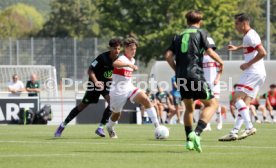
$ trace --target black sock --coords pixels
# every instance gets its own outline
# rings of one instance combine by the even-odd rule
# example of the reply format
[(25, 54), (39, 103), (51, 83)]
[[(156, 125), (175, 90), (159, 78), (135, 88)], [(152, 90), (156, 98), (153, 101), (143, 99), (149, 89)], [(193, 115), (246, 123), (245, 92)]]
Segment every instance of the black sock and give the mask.
[(106, 108), (104, 112), (100, 123), (103, 125), (104, 125), (108, 122), (109, 118), (110, 117), (112, 112), (111, 113), (110, 106), (106, 107)]
[(266, 118), (267, 117), (263, 116), (263, 120), (266, 120)]
[(257, 118), (259, 117), (255, 116), (254, 115), (255, 121), (259, 119)]
[(274, 116), (272, 114), (271, 117), (272, 121), (274, 118)]
[(207, 123), (206, 124), (203, 120), (199, 120), (197, 126), (195, 130), (195, 132), (199, 137), (200, 135), (205, 127), (206, 127)]
[(189, 141), (188, 135), (193, 131), (192, 128), (192, 126), (185, 126), (186, 140)]
[(74, 108), (73, 108), (67, 117), (64, 122), (64, 125), (66, 125), (72, 120), (79, 114), (79, 110), (78, 110), (77, 106)]

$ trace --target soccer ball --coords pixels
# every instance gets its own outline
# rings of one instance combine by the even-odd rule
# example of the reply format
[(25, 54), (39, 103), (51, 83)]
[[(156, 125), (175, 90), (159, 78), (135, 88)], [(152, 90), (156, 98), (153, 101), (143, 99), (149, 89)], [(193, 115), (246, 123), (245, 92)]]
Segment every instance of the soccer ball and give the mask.
[(169, 129), (167, 127), (160, 125), (162, 126), (158, 126), (155, 130), (155, 134), (154, 134), (156, 139), (167, 139), (169, 136)]

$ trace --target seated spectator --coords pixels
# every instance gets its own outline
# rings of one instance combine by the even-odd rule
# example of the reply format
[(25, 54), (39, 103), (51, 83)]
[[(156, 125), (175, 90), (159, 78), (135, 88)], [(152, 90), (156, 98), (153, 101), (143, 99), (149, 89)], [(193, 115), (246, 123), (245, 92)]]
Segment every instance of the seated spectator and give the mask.
[[(164, 89), (162, 88), (158, 86), (158, 88), (157, 86), (158, 92), (156, 94), (157, 103), (158, 111), (157, 109), (158, 115), (159, 119), (160, 117), (160, 122), (163, 123), (164, 123), (162, 115), (163, 110), (164, 111), (165, 111), (169, 114), (167, 115), (168, 117), (170, 113), (175, 113), (175, 108), (173, 104), (173, 99), (171, 95), (166, 91), (162, 90)], [(168, 123), (167, 119), (166, 122), (167, 123)]]
[(16, 74), (15, 73), (12, 77), (12, 82), (11, 80), (8, 84), (8, 91), (12, 93), (9, 94), (9, 97), (19, 97), (21, 93), (21, 92), (25, 91), (24, 85), (22, 81), (19, 80), (19, 76)]
[(260, 106), (259, 96), (259, 94), (256, 98), (251, 101), (249, 108), (251, 112), (254, 117), (256, 123), (261, 123), (261, 122), (258, 118), (257, 114), (257, 110), (261, 111), (264, 118), (264, 123), (265, 121), (265, 117), (266, 119), (265, 114), (266, 116), (265, 107), (261, 105)]
[[(270, 115), (272, 122), (276, 122), (276, 120), (274, 118), (273, 110), (276, 110), (276, 86), (275, 84), (271, 84), (270, 86), (270, 90), (265, 94), (264, 93), (263, 98), (267, 99), (266, 100), (266, 107), (270, 114)], [(268, 121), (264, 115), (264, 121), (266, 122), (270, 121), (269, 120)]]
[(28, 81), (27, 82), (26, 86), (26, 90), (28, 93), (29, 91), (28, 96), (32, 97), (30, 96), (38, 96), (38, 94), (40, 91), (40, 85), (38, 81), (37, 80), (37, 75), (33, 73), (30, 78), (32, 79)]
[(168, 115), (169, 119), (171, 119), (176, 113), (177, 119), (177, 123), (180, 123), (181, 122), (180, 115), (181, 117), (180, 112), (180, 111), (182, 104), (181, 104), (182, 102), (180, 92), (178, 89), (178, 87), (176, 81), (176, 76), (173, 76), (171, 79), (172, 89), (171, 93), (173, 97), (173, 103), (175, 107), (175, 114), (174, 113), (170, 113), (169, 117)]

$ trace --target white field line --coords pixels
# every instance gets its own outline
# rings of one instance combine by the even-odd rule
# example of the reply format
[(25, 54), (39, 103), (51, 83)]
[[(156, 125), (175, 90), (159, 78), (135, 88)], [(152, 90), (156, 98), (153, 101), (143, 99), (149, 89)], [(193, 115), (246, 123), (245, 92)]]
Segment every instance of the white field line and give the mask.
[(58, 154), (54, 153), (56, 154), (4, 154), (0, 155), (0, 158), (7, 158), (14, 157), (18, 158), (22, 157), (20, 158), (25, 157), (48, 157), (63, 156), (75, 156), (78, 154)]
[[(8, 143), (27, 144), (78, 144), (97, 145), (118, 145), (123, 146), (121, 145), (130, 146), (154, 146), (173, 147), (184, 147), (184, 145), (180, 144), (179, 145), (175, 144), (151, 144), (153, 143), (147, 144), (142, 144), (120, 143), (110, 143), (86, 142), (76, 142), (72, 141), (68, 142), (58, 142), (56, 141), (52, 142), (34, 141), (13, 141), (15, 140), (8, 141), (2, 140), (4, 141), (0, 141), (0, 143)], [(203, 143), (203, 147), (206, 148), (235, 148), (242, 149), (240, 148), (247, 149), (276, 149), (276, 146), (249, 146), (231, 145), (204, 145)], [(220, 143), (232, 143), (230, 142), (217, 142)]]

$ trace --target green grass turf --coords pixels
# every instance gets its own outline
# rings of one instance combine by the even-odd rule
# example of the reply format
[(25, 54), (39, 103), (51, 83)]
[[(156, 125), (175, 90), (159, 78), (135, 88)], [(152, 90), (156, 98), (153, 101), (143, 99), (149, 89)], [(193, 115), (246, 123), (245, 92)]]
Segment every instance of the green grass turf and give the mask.
[(194, 151), (187, 151), (184, 147), (185, 140), (184, 129), (182, 125), (167, 125), (170, 129), (170, 137), (166, 140), (155, 140), (153, 136), (153, 125), (129, 125), (119, 124), (115, 128), (120, 139), (99, 138), (93, 133), (98, 125), (82, 125), (68, 126), (65, 130), (61, 138), (53, 138), (53, 136), (56, 126), (35, 126), (37, 125), (22, 126), (14, 125), (0, 126), (0, 168), (7, 168), (80, 168), (84, 167), (97, 168), (179, 168), (193, 168), (212, 168), (216, 167), (223, 168), (236, 168), (240, 167), (245, 168), (276, 167), (276, 124), (268, 124), (256, 125), (258, 130), (257, 134), (240, 141), (230, 142), (218, 142), (217, 139), (221, 136), (229, 132), (232, 125), (225, 125), (222, 131), (216, 131), (213, 124), (213, 131), (202, 133), (202, 143), (203, 153), (198, 153)]

